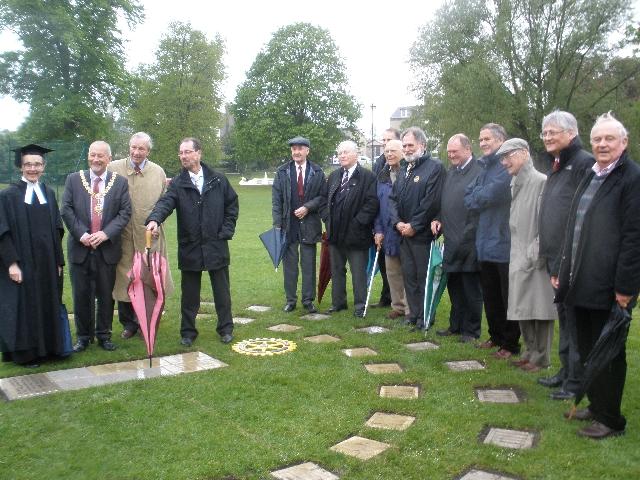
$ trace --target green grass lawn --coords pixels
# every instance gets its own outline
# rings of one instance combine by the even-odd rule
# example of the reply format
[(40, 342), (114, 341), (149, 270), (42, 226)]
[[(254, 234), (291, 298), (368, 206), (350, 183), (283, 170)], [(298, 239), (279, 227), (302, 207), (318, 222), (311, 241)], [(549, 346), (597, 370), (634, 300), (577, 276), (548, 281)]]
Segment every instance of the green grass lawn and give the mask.
[[(232, 250), (231, 282), (234, 315), (258, 318), (252, 324), (235, 328), (236, 339), (278, 336), (298, 343), (296, 352), (268, 358), (241, 356), (219, 341), (212, 318), (199, 322), (200, 335), (193, 347), (228, 364), (227, 368), (87, 389), (0, 404), (0, 479), (267, 479), (271, 470), (310, 460), (346, 479), (453, 479), (471, 466), (500, 471), (525, 479), (628, 479), (640, 476), (640, 394), (639, 367), (640, 331), (634, 321), (627, 345), (629, 367), (623, 409), (628, 418), (627, 435), (597, 443), (574, 435), (580, 424), (564, 420), (562, 413), (570, 404), (548, 399), (549, 390), (535, 384), (536, 375), (524, 373), (470, 346), (428, 335), (428, 339), (442, 343), (439, 351), (410, 352), (403, 344), (422, 340), (423, 336), (384, 318), (383, 312), (371, 310), (366, 319), (355, 319), (349, 310), (324, 321), (304, 321), (300, 309), (290, 314), (280, 312), (284, 302), (281, 272), (275, 273), (257, 235), (271, 226), (270, 188), (240, 186), (240, 216)], [(67, 360), (41, 366), (39, 372), (146, 357), (143, 342), (136, 338), (123, 342), (116, 316), (113, 336), (120, 349), (108, 353), (95, 346)], [(478, 444), (478, 434), (486, 425), (539, 431), (539, 441), (532, 450), (518, 451)], [(156, 355), (165, 355), (188, 351), (179, 345), (179, 293), (169, 298), (158, 336)], [(329, 451), (330, 447), (354, 434), (393, 444), (393, 448), (366, 462)], [(481, 404), (474, 395), (474, 386), (514, 385), (526, 394), (524, 404)], [(375, 410), (416, 416), (416, 422), (405, 432), (370, 429), (363, 424)], [(416, 400), (381, 399), (376, 393), (382, 384), (420, 384), (421, 396)], [(486, 371), (449, 373), (443, 361), (475, 358), (487, 363)], [(370, 375), (363, 367), (364, 362), (399, 362), (404, 374)], [(347, 358), (340, 349), (367, 346), (379, 352), (373, 359)], [(340, 343), (312, 344), (302, 338), (325, 332), (342, 338)], [(172, 243), (171, 260), (178, 293), (180, 276), (175, 266), (175, 225), (171, 217), (168, 236)], [(373, 336), (355, 332), (354, 327), (382, 324), (392, 331)], [(301, 325), (304, 329), (277, 335), (265, 328), (283, 322)], [(0, 364), (0, 378), (34, 372), (8, 364)], [(438, 313), (437, 328), (446, 326), (449, 306), (445, 298)], [(272, 305), (273, 311), (261, 314), (245, 311), (250, 304)], [(202, 297), (211, 300), (209, 280), (203, 281)], [(70, 308), (70, 282), (66, 279), (65, 299)], [(330, 306), (329, 290), (321, 307)]]

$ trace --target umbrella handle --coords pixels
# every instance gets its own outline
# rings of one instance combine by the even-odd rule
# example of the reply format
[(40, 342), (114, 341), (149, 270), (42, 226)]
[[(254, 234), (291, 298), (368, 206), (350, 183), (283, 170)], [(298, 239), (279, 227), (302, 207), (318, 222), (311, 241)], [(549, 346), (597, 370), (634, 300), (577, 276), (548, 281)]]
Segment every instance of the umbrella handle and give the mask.
[(152, 234), (151, 230), (146, 230), (145, 233), (145, 245), (146, 249), (150, 249), (151, 247), (152, 238)]

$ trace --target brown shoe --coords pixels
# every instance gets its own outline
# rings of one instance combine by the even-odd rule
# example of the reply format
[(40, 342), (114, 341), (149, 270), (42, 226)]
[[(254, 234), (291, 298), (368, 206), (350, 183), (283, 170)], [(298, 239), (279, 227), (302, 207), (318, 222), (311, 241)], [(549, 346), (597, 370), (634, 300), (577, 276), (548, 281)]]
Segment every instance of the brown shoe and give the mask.
[(490, 338), (489, 340), (488, 340), (477, 345), (478, 348), (483, 349), (491, 349), (497, 347), (498, 345), (494, 343)]
[(529, 363), (529, 361), (525, 359), (520, 359), (518, 360), (512, 360), (510, 361), (511, 365), (515, 366), (516, 367), (522, 367), (527, 364)]
[(577, 435), (580, 436), (593, 439), (595, 440), (599, 440), (614, 436), (618, 436), (624, 434), (624, 430), (615, 430), (597, 421), (593, 420), (590, 425), (582, 429), (577, 431)]
[(521, 370), (531, 373), (539, 372), (542, 368), (534, 364), (527, 362), (527, 363), (521, 366), (520, 367)]
[(122, 331), (121, 336), (122, 339), (129, 339), (136, 335), (137, 332), (135, 332), (131, 330), (126, 329)]
[(505, 349), (501, 349), (499, 350), (493, 354), (494, 357), (498, 359), (509, 359), (513, 354), (513, 353)]
[(389, 319), (396, 319), (404, 317), (404, 313), (396, 310), (392, 310), (385, 316)]
[(565, 411), (563, 414), (564, 417), (571, 420), (586, 421), (593, 420), (593, 413), (587, 408), (582, 409), (577, 409), (571, 417), (571, 410)]

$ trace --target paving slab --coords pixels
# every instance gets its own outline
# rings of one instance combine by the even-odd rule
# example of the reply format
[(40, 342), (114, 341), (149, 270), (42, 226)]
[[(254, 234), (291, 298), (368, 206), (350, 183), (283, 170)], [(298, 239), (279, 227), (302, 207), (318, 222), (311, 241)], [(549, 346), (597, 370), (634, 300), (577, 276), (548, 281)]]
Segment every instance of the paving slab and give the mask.
[(378, 363), (376, 364), (365, 364), (364, 367), (369, 373), (376, 374), (403, 373), (402, 367), (396, 363)]
[(460, 480), (517, 480), (517, 478), (500, 473), (492, 472), (476, 469), (472, 469), (458, 479)]
[(373, 356), (378, 355), (376, 351), (366, 347), (359, 347), (361, 348), (344, 349), (342, 350), (345, 355), (349, 357), (356, 357)]
[(197, 313), (196, 316), (196, 320), (207, 320), (212, 318), (212, 313), (208, 313)]
[(475, 390), (477, 397), (480, 402), (497, 403), (520, 403), (520, 399), (515, 391), (511, 389), (500, 389), (478, 388)]
[(390, 330), (386, 328), (381, 326), (367, 326), (369, 327), (365, 327), (356, 329), (356, 333), (357, 332), (372, 334), (377, 334), (384, 333), (389, 331)]
[(330, 315), (328, 315), (320, 313), (310, 313), (312, 314), (307, 314), (300, 317), (301, 318), (307, 320), (314, 321), (318, 321), (325, 320), (331, 318)]
[(490, 427), (482, 440), (482, 443), (487, 444), (492, 444), (501, 447), (515, 449), (529, 449), (533, 447), (536, 437), (535, 433), (532, 432)]
[(421, 342), (405, 344), (406, 348), (407, 348), (412, 351), (413, 351), (435, 350), (441, 348), (436, 344), (431, 342), (425, 341)]
[(195, 352), (154, 358), (150, 368), (148, 360), (139, 360), (92, 366), (0, 379), (0, 389), (8, 400), (23, 399), (47, 394), (59, 391), (76, 390), (91, 387), (128, 381), (175, 375), (224, 367), (228, 365), (201, 352)]
[(414, 399), (419, 397), (419, 387), (414, 385), (382, 385), (379, 390), (379, 396), (385, 398), (410, 399)]
[(255, 312), (259, 312), (261, 313), (270, 311), (273, 308), (269, 306), (257, 305), (252, 305), (248, 307), (247, 306), (247, 310)]
[(271, 475), (277, 479), (282, 480), (339, 480), (340, 477), (322, 468), (317, 464), (310, 462), (300, 464), (276, 471), (270, 473)]
[(403, 431), (410, 427), (415, 421), (415, 417), (381, 412), (375, 412), (367, 421), (365, 425), (373, 428)]
[(201, 313), (213, 313), (215, 310), (215, 303), (211, 301), (201, 301), (200, 304), (200, 309), (199, 309)]
[(448, 368), (452, 371), (466, 371), (481, 370), (485, 370), (485, 366), (477, 360), (465, 360), (461, 361), (453, 361), (445, 362)]
[(303, 328), (303, 327), (295, 325), (288, 324), (284, 323), (286, 324), (280, 324), (269, 327), (267, 329), (272, 331), (281, 332), (291, 332), (296, 331)]
[(338, 342), (342, 340), (338, 337), (333, 336), (326, 334), (322, 334), (318, 335), (306, 337), (303, 339), (305, 340), (312, 343), (327, 343)]
[(331, 447), (330, 450), (334, 451), (363, 460), (367, 460), (376, 456), (391, 447), (389, 444), (357, 436), (353, 436)]
[(233, 317), (233, 321), (234, 325), (245, 325), (251, 323), (255, 321), (256, 320), (252, 318), (242, 317)]

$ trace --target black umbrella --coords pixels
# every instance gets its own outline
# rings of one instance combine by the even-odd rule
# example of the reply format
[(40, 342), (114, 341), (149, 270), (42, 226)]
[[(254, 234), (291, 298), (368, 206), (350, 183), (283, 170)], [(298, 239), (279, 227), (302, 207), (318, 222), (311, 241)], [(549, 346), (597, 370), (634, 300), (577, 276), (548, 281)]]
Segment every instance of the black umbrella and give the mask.
[(576, 393), (574, 406), (572, 408), (570, 418), (575, 411), (577, 406), (583, 398), (592, 382), (611, 362), (620, 352), (623, 348), (626, 342), (631, 318), (629, 311), (623, 308), (616, 302), (613, 307), (607, 321), (602, 330), (600, 336), (590, 352), (585, 362), (585, 366), (583, 379)]
[(259, 235), (259, 237), (264, 245), (272, 261), (276, 271), (281, 261), (285, 251), (286, 239), (286, 233), (280, 228), (273, 227), (269, 230)]

